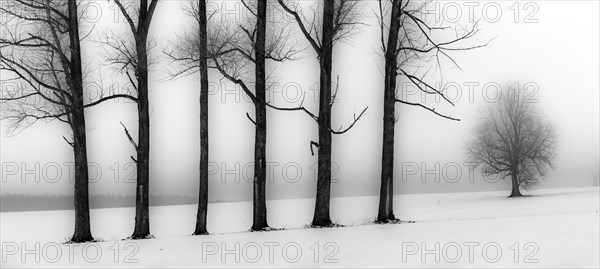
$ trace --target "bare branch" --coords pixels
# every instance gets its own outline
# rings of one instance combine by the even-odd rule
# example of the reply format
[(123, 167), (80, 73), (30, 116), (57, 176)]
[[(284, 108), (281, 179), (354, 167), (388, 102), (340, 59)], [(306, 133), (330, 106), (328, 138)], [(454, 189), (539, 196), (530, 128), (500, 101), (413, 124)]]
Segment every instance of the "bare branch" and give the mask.
[(321, 49), (321, 45), (312, 37), (311, 32), (307, 30), (305, 25), (300, 16), (297, 12), (289, 8), (282, 0), (278, 0), (278, 2), (285, 11), (293, 16), (295, 20), (302, 32), (305, 37), (309, 42), (317, 54), (320, 54)]
[(258, 125), (256, 123), (247, 112), (246, 114), (247, 118), (255, 125)]
[(353, 120), (351, 124), (346, 128), (344, 130), (340, 125), (340, 128), (336, 131), (330, 129), (331, 133), (336, 134), (342, 134), (348, 132), (361, 118), (365, 113), (367, 111), (368, 107), (365, 107), (358, 116), (356, 116), (356, 112), (353, 116)]
[(456, 121), (460, 121), (460, 119), (445, 115), (441, 114), (436, 111), (435, 112), (435, 108), (430, 108), (422, 104), (418, 103), (409, 102), (398, 99), (396, 99), (396, 102), (413, 106), (418, 106), (430, 111), (431, 112), (441, 117), (452, 120)]
[[(120, 10), (122, 15), (124, 16), (128, 23), (131, 31), (132, 32), (134, 33), (137, 32), (137, 28), (134, 23), (131, 17), (121, 2), (121, 0), (113, 0), (116, 4)], [(143, 8), (145, 8), (144, 6)]]
[(319, 148), (319, 144), (316, 142), (311, 140), (310, 142), (310, 146), (311, 154), (313, 157), (314, 155), (313, 147), (316, 147), (317, 149)]
[(61, 137), (72, 147), (74, 147), (74, 146), (73, 142), (68, 141), (66, 137), (64, 136)]
[(124, 130), (125, 133), (129, 141), (133, 146), (137, 153), (138, 150), (138, 146), (133, 139), (125, 125), (121, 122), (119, 123), (123, 126)]

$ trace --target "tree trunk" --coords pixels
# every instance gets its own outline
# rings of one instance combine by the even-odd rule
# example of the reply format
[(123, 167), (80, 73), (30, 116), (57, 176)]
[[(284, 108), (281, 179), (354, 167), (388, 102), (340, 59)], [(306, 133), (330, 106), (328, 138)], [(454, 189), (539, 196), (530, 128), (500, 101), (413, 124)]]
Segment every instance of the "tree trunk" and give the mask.
[[(74, 207), (75, 211), (75, 230), (71, 241), (79, 243), (93, 240), (90, 227), (89, 200), (89, 193), (88, 168), (86, 146), (85, 121), (83, 111), (72, 111), (72, 117), (73, 145), (75, 165)], [(84, 110), (81, 108), (76, 108), (73, 110)], [(83, 100), (74, 96), (74, 100), (76, 99)], [(83, 104), (83, 102), (75, 102), (79, 103)]]
[(256, 59), (255, 78), (255, 86), (257, 102), (254, 104), (255, 108), (255, 141), (253, 195), (253, 221), (252, 230), (261, 230), (267, 228), (266, 189), (266, 129), (267, 125), (266, 112), (266, 89), (265, 66), (266, 13), (266, 0), (259, 0), (257, 4), (257, 28), (255, 48)]
[(71, 106), (71, 127), (73, 134), (73, 144), (75, 167), (74, 202), (75, 216), (75, 228), (71, 241), (79, 243), (93, 240), (90, 227), (89, 198), (88, 164), (87, 160), (86, 141), (86, 129), (84, 113), (83, 88), (82, 75), (80, 42), (77, 15), (77, 5), (75, 0), (69, 0), (68, 4), (69, 12), (69, 21), (71, 53), (71, 91), (73, 98), (73, 102)]
[(519, 184), (518, 179), (518, 173), (513, 171), (511, 174), (512, 189), (509, 197), (519, 197), (523, 195), (520, 192)]
[(509, 117), (512, 124), (513, 132), (514, 136), (513, 138), (514, 142), (513, 142), (511, 151), (513, 155), (511, 163), (512, 168), (511, 171), (511, 176), (512, 188), (510, 197), (517, 197), (522, 196), (520, 192), (519, 185), (520, 187), (519, 180), (519, 165), (521, 161), (519, 157), (521, 150), (519, 146), (520, 144), (520, 136), (521, 134), (518, 121), (516, 118), (520, 116), (517, 110), (513, 112), (515, 113), (510, 113)]
[(332, 92), (331, 88), (332, 66), (332, 58), (334, 27), (333, 21), (334, 15), (334, 0), (324, 0), (323, 14), (322, 45), (319, 57), (320, 63), (320, 85), (319, 108), (319, 136), (317, 193), (316, 198), (315, 209), (312, 226), (330, 226), (332, 223), (330, 217), (330, 200), (331, 178), (331, 151), (332, 145), (331, 122), (331, 97)]
[(149, 222), (149, 200), (148, 196), (149, 192), (149, 130), (150, 126), (149, 117), (148, 84), (148, 70), (147, 41), (148, 29), (144, 29), (143, 23), (146, 19), (147, 11), (147, 1), (142, 0), (140, 6), (140, 13), (138, 25), (138, 30), (136, 34), (136, 49), (138, 64), (136, 72), (138, 85), (138, 137), (137, 160), (136, 211), (134, 232), (132, 238), (138, 239), (141, 238), (146, 238), (150, 235)]
[(139, 74), (138, 83), (138, 114), (139, 120), (138, 127), (139, 132), (138, 137), (137, 162), (136, 208), (135, 227), (132, 238), (144, 238), (150, 235), (149, 224), (149, 203), (148, 199), (149, 187), (149, 121), (148, 98), (147, 71), (146, 67), (138, 69)]
[(196, 225), (194, 235), (199, 235), (208, 234), (206, 226), (207, 226), (208, 189), (208, 170), (209, 142), (208, 135), (209, 131), (208, 120), (208, 68), (206, 56), (207, 48), (207, 31), (206, 2), (205, 0), (201, 0), (198, 5), (200, 16), (199, 20), (200, 42), (200, 108), (200, 166), (199, 198)]
[(387, 48), (385, 54), (385, 74), (384, 91), (383, 124), (382, 164), (379, 208), (377, 222), (387, 222), (395, 219), (393, 212), (393, 181), (394, 159), (394, 144), (395, 122), (395, 108), (396, 98), (395, 93), (397, 80), (396, 82), (397, 54), (396, 50), (398, 39), (398, 34), (400, 27), (400, 13), (401, 5), (399, 0), (395, 0), (393, 4), (392, 11), (390, 18), (390, 27), (388, 37)]

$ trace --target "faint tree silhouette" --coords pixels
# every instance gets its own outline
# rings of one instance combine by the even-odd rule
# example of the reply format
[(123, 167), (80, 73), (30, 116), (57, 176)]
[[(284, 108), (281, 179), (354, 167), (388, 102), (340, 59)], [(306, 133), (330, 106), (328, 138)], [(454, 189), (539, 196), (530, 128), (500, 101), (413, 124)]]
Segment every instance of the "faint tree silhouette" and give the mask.
[(552, 162), (555, 157), (555, 132), (552, 123), (545, 120), (535, 104), (526, 98), (524, 93), (519, 89), (506, 88), (498, 102), (489, 104), (480, 114), (480, 119), (474, 129), (474, 139), (467, 143), (467, 149), (471, 160), (480, 164), (485, 175), (498, 175), (511, 178), (512, 186), (510, 197), (516, 197), (521, 196), (520, 187), (528, 189), (540, 182), (546, 174), (548, 167), (552, 167)]

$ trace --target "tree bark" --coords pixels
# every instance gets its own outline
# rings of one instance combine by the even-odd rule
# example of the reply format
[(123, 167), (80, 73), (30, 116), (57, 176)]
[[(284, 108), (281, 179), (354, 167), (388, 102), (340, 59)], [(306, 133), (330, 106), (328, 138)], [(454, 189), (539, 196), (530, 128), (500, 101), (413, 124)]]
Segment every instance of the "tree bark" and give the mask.
[(199, 235), (208, 234), (207, 229), (208, 185), (208, 168), (209, 146), (209, 141), (208, 136), (209, 132), (208, 119), (208, 75), (207, 52), (207, 27), (206, 4), (206, 0), (200, 0), (198, 5), (199, 15), (200, 53), (200, 112), (200, 166), (199, 198), (196, 225), (194, 235)]
[(511, 171), (511, 176), (512, 188), (511, 193), (509, 197), (519, 197), (523, 195), (520, 192), (519, 184), (518, 179), (518, 172), (513, 171), (512, 173)]
[(149, 151), (150, 153), (149, 136), (150, 132), (148, 90), (148, 68), (147, 45), (148, 28), (144, 27), (146, 19), (148, 6), (146, 0), (140, 0), (140, 12), (138, 25), (138, 29), (136, 35), (136, 49), (138, 64), (136, 72), (138, 85), (137, 84), (138, 94), (138, 142), (136, 168), (137, 166), (136, 204), (135, 226), (132, 238), (145, 238), (150, 235), (149, 222), (149, 203), (148, 199), (149, 189)]
[(74, 151), (75, 171), (74, 198), (75, 220), (75, 226), (74, 233), (71, 239), (72, 242), (84, 242), (93, 240), (90, 227), (89, 198), (89, 192), (88, 169), (86, 143), (86, 129), (84, 113), (83, 89), (81, 59), (80, 39), (79, 36), (77, 4), (75, 0), (69, 0), (68, 4), (69, 14), (69, 19), (71, 54), (71, 91), (73, 98), (71, 106), (71, 121), (70, 123), (73, 134), (73, 141), (72, 145)]
[(149, 227), (149, 203), (148, 199), (149, 187), (149, 124), (148, 97), (147, 74), (147, 69), (145, 70), (137, 70), (140, 71), (138, 82), (138, 115), (139, 119), (138, 128), (139, 132), (138, 137), (137, 162), (136, 161), (137, 173), (136, 198), (136, 207), (135, 228), (132, 238), (144, 238), (150, 234)]
[(318, 175), (315, 209), (312, 226), (330, 226), (332, 223), (330, 217), (331, 162), (332, 135), (331, 132), (331, 97), (332, 91), (331, 87), (332, 67), (332, 59), (334, 28), (334, 0), (325, 0), (323, 4), (322, 35), (322, 44), (320, 53), (320, 85), (319, 108), (319, 139), (318, 162)]
[(521, 153), (520, 142), (521, 132), (519, 119), (522, 115), (521, 116), (522, 111), (520, 111), (518, 103), (512, 103), (509, 107), (509, 113), (508, 115), (511, 128), (512, 126), (513, 135), (511, 148), (510, 152), (512, 153), (511, 164), (512, 167), (511, 172), (511, 176), (512, 188), (510, 197), (517, 197), (522, 196), (520, 192), (519, 186), (520, 186), (518, 177), (519, 175), (519, 165), (521, 162), (519, 155)]
[(383, 130), (382, 159), (381, 182), (379, 208), (377, 222), (387, 222), (395, 219), (393, 212), (393, 181), (394, 159), (394, 144), (395, 122), (395, 108), (396, 98), (395, 93), (397, 81), (396, 71), (397, 65), (397, 52), (398, 34), (400, 27), (400, 18), (401, 0), (394, 0), (390, 20), (390, 26), (385, 56), (385, 71), (384, 94), (383, 119)]
[[(86, 145), (85, 122), (83, 111), (73, 111), (72, 116), (73, 146), (74, 153), (75, 167), (74, 205), (75, 213), (75, 230), (71, 240), (73, 242), (84, 242), (93, 240), (90, 227), (89, 200), (89, 193), (88, 170)], [(77, 99), (81, 100), (81, 94), (78, 99), (74, 94), (73, 97), (74, 101)], [(75, 104), (84, 102), (76, 101)], [(81, 109), (74, 109), (77, 110), (83, 110)]]
[(267, 129), (266, 108), (266, 88), (265, 65), (265, 51), (266, 29), (266, 0), (259, 0), (257, 4), (257, 18), (255, 50), (256, 63), (255, 72), (255, 87), (257, 103), (255, 101), (255, 150), (254, 155), (253, 208), (253, 221), (252, 230), (261, 230), (268, 227), (267, 219), (266, 198), (266, 133)]

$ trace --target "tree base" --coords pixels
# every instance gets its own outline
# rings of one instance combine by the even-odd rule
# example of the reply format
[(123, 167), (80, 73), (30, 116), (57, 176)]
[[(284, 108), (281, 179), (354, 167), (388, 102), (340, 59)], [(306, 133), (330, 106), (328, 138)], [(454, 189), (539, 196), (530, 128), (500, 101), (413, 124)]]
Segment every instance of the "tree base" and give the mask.
[(313, 220), (310, 226), (313, 227), (332, 227), (330, 226), (334, 225), (332, 221), (328, 218), (325, 220)]
[(150, 239), (154, 239), (155, 237), (153, 235), (149, 234), (148, 235), (142, 236), (138, 236), (134, 235), (130, 236), (123, 240), (133, 240)]
[(379, 223), (386, 223), (396, 221), (400, 221), (393, 215), (395, 214), (389, 214), (388, 216), (382, 215), (378, 215), (377, 220), (374, 222)]
[(265, 222), (263, 223), (255, 224), (254, 223), (250, 229), (250, 231), (261, 231), (266, 230), (264, 231), (271, 229), (267, 223)]
[(377, 224), (394, 224), (411, 223), (415, 223), (415, 220), (403, 221), (399, 219), (395, 218), (394, 219), (382, 220), (375, 220), (374, 223)]
[(518, 193), (514, 194), (516, 193), (512, 193), (507, 197), (510, 198), (522, 197), (524, 196), (520, 193)]
[(209, 235), (209, 233), (205, 230), (201, 231), (195, 231), (192, 235), (196, 236), (197, 235)]
[(69, 241), (66, 242), (68, 243), (81, 243), (90, 242), (94, 242), (96, 241), (91, 234), (89, 235), (83, 235), (79, 236), (73, 235)]
[(376, 221), (375, 219), (374, 223), (379, 224), (394, 224), (401, 223), (401, 220), (394, 217), (393, 218), (389, 218), (379, 219), (379, 217)]
[(258, 229), (252, 228), (251, 227), (250, 232), (261, 232), (276, 231), (283, 230), (285, 229), (278, 228), (274, 228), (267, 226), (268, 227), (263, 227)]
[(331, 228), (342, 227), (346, 227), (343, 225), (338, 224), (331, 222), (329, 224), (325, 225), (318, 225), (312, 224), (306, 227), (313, 228), (318, 228), (316, 229), (325, 228)]

